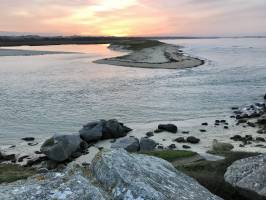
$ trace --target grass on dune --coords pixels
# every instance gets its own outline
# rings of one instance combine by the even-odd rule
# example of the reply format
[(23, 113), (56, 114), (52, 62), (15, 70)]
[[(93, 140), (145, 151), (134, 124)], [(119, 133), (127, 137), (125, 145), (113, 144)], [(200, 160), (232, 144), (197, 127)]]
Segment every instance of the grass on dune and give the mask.
[(28, 178), (28, 177), (33, 175), (36, 173), (33, 169), (25, 167), (19, 166), (21, 165), (9, 164), (0, 164), (0, 184), (3, 183), (8, 183), (13, 182), (17, 180), (24, 179)]
[(145, 48), (149, 48), (154, 47), (160, 45), (164, 44), (163, 43), (159, 41), (155, 40), (125, 40), (121, 41), (117, 41), (110, 44), (125, 46), (124, 47), (125, 49), (135, 51), (141, 50)]
[(177, 159), (184, 158), (192, 157), (193, 156), (197, 155), (197, 153), (191, 151), (179, 150), (161, 150), (159, 151), (143, 152), (141, 153), (148, 155), (158, 157), (168, 161), (171, 162)]

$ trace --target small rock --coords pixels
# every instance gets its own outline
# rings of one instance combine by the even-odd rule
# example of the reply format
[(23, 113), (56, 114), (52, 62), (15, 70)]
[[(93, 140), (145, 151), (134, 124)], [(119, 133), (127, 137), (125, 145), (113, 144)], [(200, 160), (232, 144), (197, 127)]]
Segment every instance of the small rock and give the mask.
[(246, 123), (248, 121), (245, 119), (240, 119), (239, 118), (238, 123)]
[(158, 145), (157, 148), (160, 149), (164, 149), (164, 146), (162, 145)]
[(190, 149), (191, 147), (187, 145), (186, 145), (181, 146), (185, 149)]
[(155, 135), (154, 134), (153, 132), (147, 132), (146, 135), (147, 137), (151, 137)]
[(224, 129), (229, 129), (229, 127), (228, 126), (224, 126)]
[(18, 162), (23, 162), (24, 159), (29, 157), (30, 156), (26, 155), (24, 156), (23, 156), (19, 158), (18, 157)]
[(16, 163), (16, 155), (15, 154), (11, 154), (5, 155), (7, 154), (0, 153), (0, 160), (7, 161), (15, 161)]
[(116, 142), (111, 145), (111, 148), (122, 148), (128, 151), (129, 152), (135, 152), (139, 151), (140, 147), (140, 144), (138, 139), (134, 137), (127, 137), (119, 139)]
[(192, 144), (196, 144), (200, 142), (200, 139), (197, 138), (193, 136), (191, 136), (187, 138), (187, 142), (188, 142)]
[(222, 120), (219, 122), (223, 123), (226, 123), (226, 120)]
[(182, 131), (182, 134), (189, 134), (189, 131)]
[(86, 167), (90, 166), (90, 164), (86, 162), (84, 162), (83, 161), (82, 166)]
[(208, 124), (209, 123), (205, 122), (200, 125), (204, 126), (208, 126)]
[(40, 151), (34, 151), (35, 154), (42, 154), (42, 152)]
[(30, 160), (28, 160), (26, 166), (32, 166), (40, 163), (47, 160), (48, 159), (47, 156), (43, 156), (35, 158), (34, 158)]
[(154, 133), (160, 133), (165, 131), (161, 129), (156, 129), (155, 131), (154, 129)]
[(252, 135), (245, 135), (245, 140), (250, 141), (254, 140), (253, 139)]
[(239, 144), (239, 147), (246, 147), (242, 144)]
[(240, 108), (238, 107), (233, 107), (230, 109), (234, 110), (238, 110)]
[(259, 134), (265, 134), (266, 132), (262, 129), (261, 129), (256, 132)]
[(140, 141), (140, 151), (150, 151), (154, 150), (156, 146), (156, 142), (154, 140), (146, 138), (141, 138)]
[(170, 149), (175, 149), (176, 147), (176, 145), (174, 144), (172, 144), (167, 147)]
[(266, 114), (265, 114), (260, 117), (259, 118), (257, 121), (257, 123), (262, 125), (266, 125)]
[(242, 141), (242, 137), (239, 135), (235, 135), (229, 139), (232, 139), (230, 140), (238, 141)]
[(247, 122), (247, 125), (251, 127), (256, 127), (255, 123), (251, 122)]
[(221, 152), (226, 151), (231, 151), (234, 147), (232, 144), (228, 143), (218, 142), (216, 139), (214, 140), (213, 141), (212, 147), (213, 151)]
[(261, 142), (266, 142), (265, 138), (262, 137), (258, 137), (257, 136), (256, 141)]
[(23, 139), (21, 140), (28, 141), (34, 141), (36, 139), (33, 137), (25, 137), (20, 139)]
[(258, 144), (256, 145), (255, 146), (255, 147), (259, 147), (264, 148), (266, 146), (262, 144)]
[(32, 142), (34, 143), (28, 143), (29, 146), (35, 146), (39, 144), (36, 142)]
[(200, 132), (208, 132), (204, 129), (200, 129)]
[(175, 138), (177, 139), (173, 140), (179, 143), (185, 143), (186, 141), (184, 137), (178, 137), (180, 138)]
[(164, 130), (168, 132), (175, 133), (177, 133), (178, 129), (176, 125), (172, 124), (160, 124), (159, 126), (158, 124), (158, 129)]

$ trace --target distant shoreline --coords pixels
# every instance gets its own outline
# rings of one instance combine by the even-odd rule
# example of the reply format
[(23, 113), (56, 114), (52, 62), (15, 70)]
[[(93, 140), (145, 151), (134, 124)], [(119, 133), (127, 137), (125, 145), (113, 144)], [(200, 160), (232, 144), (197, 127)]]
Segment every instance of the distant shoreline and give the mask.
[(236, 39), (241, 38), (266, 38), (266, 36), (258, 36), (226, 37), (218, 37), (214, 36), (206, 37), (182, 36), (176, 37), (169, 37), (165, 36), (157, 37), (156, 36), (152, 37), (116, 37), (106, 36), (108, 37), (100, 36), (49, 36), (51, 37), (33, 35), (19, 36), (1, 36), (0, 34), (0, 47), (17, 46), (32, 46), (55, 45), (79, 44), (81, 45), (84, 44), (108, 44), (119, 41), (132, 40), (136, 41), (141, 40), (155, 40), (178, 39), (211, 39), (232, 38)]
[[(108, 64), (112, 65), (129, 67), (148, 68), (176, 69), (180, 69), (196, 67), (204, 64), (204, 60), (203, 60), (185, 55), (180, 50), (180, 46), (173, 45), (164, 43), (157, 40), (153, 40), (149, 38), (131, 37), (80, 37), (76, 36), (70, 37), (45, 37), (33, 36), (9, 37), (5, 36), (0, 38), (0, 47), (21, 46), (25, 45), (32, 46), (57, 45), (78, 44), (76, 45), (89, 44), (110, 44), (110, 48), (120, 51), (123, 50), (131, 51), (128, 55), (112, 58), (103, 59), (95, 61), (95, 63), (100, 64)], [(157, 39), (166, 39), (162, 37)]]

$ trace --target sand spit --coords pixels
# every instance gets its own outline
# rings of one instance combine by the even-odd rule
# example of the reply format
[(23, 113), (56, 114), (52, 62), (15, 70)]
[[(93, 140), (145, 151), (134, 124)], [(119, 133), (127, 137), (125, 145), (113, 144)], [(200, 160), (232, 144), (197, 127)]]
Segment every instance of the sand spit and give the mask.
[[(95, 61), (93, 62), (100, 64), (106, 64), (122, 66), (130, 67), (149, 68), (177, 69), (182, 69), (196, 67), (204, 64), (204, 61), (200, 59), (192, 57), (186, 55), (181, 51), (179, 46), (162, 43), (158, 43), (157, 45), (149, 47), (130, 51), (128, 55), (112, 58), (108, 58)], [(120, 51), (123, 50), (132, 50), (126, 45), (121, 44), (119, 45), (115, 44), (111, 44), (109, 48)]]

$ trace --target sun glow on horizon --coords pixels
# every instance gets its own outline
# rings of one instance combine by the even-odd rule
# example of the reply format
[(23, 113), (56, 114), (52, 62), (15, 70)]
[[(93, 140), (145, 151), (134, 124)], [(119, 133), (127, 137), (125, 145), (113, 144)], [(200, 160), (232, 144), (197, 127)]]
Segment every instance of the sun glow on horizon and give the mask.
[[(182, 35), (196, 35), (200, 36), (207, 35), (217, 35), (250, 34), (254, 35), (258, 34), (262, 35), (266, 34), (265, 11), (266, 7), (265, 0), (255, 0), (251, 1), (237, 0), (212, 1), (188, 0), (106, 0), (76, 0), (72, 1), (58, 0), (54, 1), (50, 0), (45, 1), (41, 0), (30, 0), (26, 1), (16, 0), (1, 0), (0, 27), (0, 31), (9, 32), (47, 33), (50, 34), (76, 35), (80, 34), (85, 35), (128, 36), (138, 36), (163, 35), (167, 36)], [(240, 6), (239, 1), (243, 1)]]

